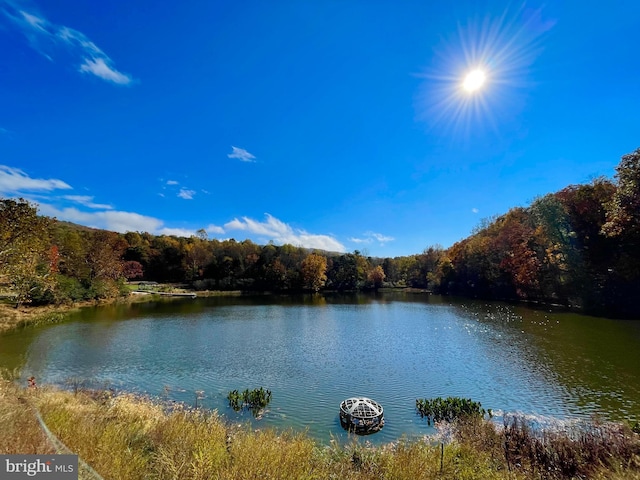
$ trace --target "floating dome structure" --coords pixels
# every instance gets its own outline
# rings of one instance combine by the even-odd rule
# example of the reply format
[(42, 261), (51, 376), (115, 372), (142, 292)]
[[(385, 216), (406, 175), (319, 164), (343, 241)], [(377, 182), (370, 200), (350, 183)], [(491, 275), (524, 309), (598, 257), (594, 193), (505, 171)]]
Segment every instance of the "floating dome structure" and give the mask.
[(368, 398), (362, 397), (352, 397), (341, 402), (340, 407), (340, 419), (342, 427), (349, 431), (359, 434), (366, 434), (378, 432), (384, 426), (383, 407), (378, 403)]

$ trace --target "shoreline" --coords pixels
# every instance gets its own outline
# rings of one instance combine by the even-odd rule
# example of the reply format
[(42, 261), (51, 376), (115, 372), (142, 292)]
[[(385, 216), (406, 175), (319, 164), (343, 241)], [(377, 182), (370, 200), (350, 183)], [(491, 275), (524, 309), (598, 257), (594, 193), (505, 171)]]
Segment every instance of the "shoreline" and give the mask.
[[(553, 472), (556, 479), (585, 478), (619, 480), (640, 480), (640, 438), (635, 431), (622, 424), (587, 423), (570, 430), (536, 435), (521, 417), (499, 429), (483, 419), (467, 419), (445, 425), (436, 435), (413, 439), (401, 438), (394, 442), (376, 446), (353, 439), (343, 442), (331, 441), (327, 444), (316, 441), (303, 432), (271, 428), (255, 429), (243, 424), (230, 423), (217, 413), (179, 406), (169, 410), (151, 399), (130, 394), (112, 395), (108, 392), (84, 391), (71, 392), (44, 385), (37, 388), (22, 387), (0, 378), (0, 408), (4, 421), (0, 450), (2, 454), (52, 454), (57, 448), (38, 422), (39, 417), (57, 441), (104, 477), (132, 480), (175, 478), (199, 480), (203, 478), (306, 478), (310, 479), (341, 478), (355, 480), (377, 478), (440, 480), (469, 479), (521, 480), (538, 479), (540, 472)], [(535, 451), (545, 455), (530, 455)]]
[(60, 323), (71, 313), (79, 311), (85, 308), (122, 304), (143, 303), (162, 299), (168, 301), (172, 299), (183, 299), (187, 296), (200, 297), (219, 297), (228, 296), (235, 297), (245, 295), (241, 290), (215, 290), (197, 291), (181, 288), (173, 288), (170, 292), (149, 291), (142, 294), (131, 292), (125, 296), (109, 299), (78, 302), (70, 304), (35, 306), (22, 305), (16, 308), (12, 303), (0, 303), (0, 335), (5, 333), (28, 327), (34, 327), (49, 324)]

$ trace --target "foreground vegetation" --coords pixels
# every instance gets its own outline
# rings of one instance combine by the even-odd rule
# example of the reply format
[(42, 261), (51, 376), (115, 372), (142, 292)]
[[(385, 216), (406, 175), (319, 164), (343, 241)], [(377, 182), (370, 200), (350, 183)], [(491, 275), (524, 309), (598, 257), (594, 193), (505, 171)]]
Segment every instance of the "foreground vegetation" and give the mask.
[(249, 426), (229, 425), (215, 413), (175, 405), (169, 409), (151, 401), (127, 395), (113, 396), (104, 392), (67, 392), (47, 388), (23, 389), (6, 380), (0, 380), (0, 415), (3, 430), (0, 436), (0, 453), (54, 453), (53, 449), (34, 417), (36, 408), (55, 436), (106, 479), (237, 479), (260, 478), (283, 479), (511, 479), (562, 479), (579, 478), (640, 480), (640, 437), (625, 426), (593, 424), (576, 426), (570, 433), (535, 433), (518, 417), (508, 420), (504, 429), (497, 429), (490, 423), (476, 417), (457, 424), (450, 438), (441, 445), (440, 439), (406, 440), (378, 448), (356, 440), (341, 445), (334, 440), (328, 445), (319, 444), (302, 433), (267, 430), (254, 431)]

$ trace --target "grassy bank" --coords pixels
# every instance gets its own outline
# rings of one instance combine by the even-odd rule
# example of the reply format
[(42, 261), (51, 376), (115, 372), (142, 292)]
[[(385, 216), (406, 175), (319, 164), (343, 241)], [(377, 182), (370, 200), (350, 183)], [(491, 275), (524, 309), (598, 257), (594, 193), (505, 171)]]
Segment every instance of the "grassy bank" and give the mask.
[[(195, 291), (168, 284), (163, 284), (146, 291), (151, 295), (141, 295), (131, 294), (117, 298), (94, 301), (80, 302), (72, 304), (37, 306), (22, 305), (16, 308), (15, 303), (6, 298), (0, 299), (0, 333), (29, 326), (38, 326), (63, 321), (69, 313), (85, 307), (118, 303), (126, 303), (156, 301), (158, 297), (152, 294), (162, 292), (193, 293), (200, 297), (235, 296), (242, 296), (242, 291)], [(137, 285), (132, 284), (127, 288), (132, 291), (139, 289)], [(169, 301), (171, 297), (164, 297), (164, 300)]]
[(80, 307), (72, 306), (20, 307), (16, 308), (12, 305), (4, 303), (0, 303), (0, 333), (28, 326), (37, 326), (52, 323), (57, 323), (63, 320), (68, 313)]
[(503, 431), (482, 420), (461, 425), (442, 449), (437, 440), (403, 441), (381, 447), (371, 447), (360, 442), (319, 444), (304, 434), (271, 430), (256, 431), (247, 426), (230, 425), (214, 413), (177, 406), (170, 411), (151, 401), (127, 395), (112, 397), (109, 393), (67, 392), (51, 388), (23, 389), (6, 380), (0, 380), (0, 419), (2, 426), (0, 453), (50, 453), (52, 449), (35, 419), (33, 407), (37, 408), (52, 432), (106, 479), (237, 479), (260, 478), (283, 479), (503, 479), (576, 478), (640, 480), (640, 438), (626, 427), (593, 425), (575, 438), (559, 434), (541, 438), (516, 422)]

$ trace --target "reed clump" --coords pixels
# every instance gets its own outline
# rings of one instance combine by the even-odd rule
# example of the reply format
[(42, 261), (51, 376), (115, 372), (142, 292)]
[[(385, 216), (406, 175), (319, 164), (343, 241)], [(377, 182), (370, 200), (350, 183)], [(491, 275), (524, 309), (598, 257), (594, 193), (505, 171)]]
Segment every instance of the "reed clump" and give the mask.
[[(445, 399), (441, 397), (430, 399), (416, 399), (416, 409), (421, 418), (426, 418), (428, 423), (445, 421), (450, 422), (460, 419), (481, 417), (487, 412), (482, 408), (481, 403), (468, 399), (457, 397), (448, 397)], [(492, 415), (490, 409), (488, 414)]]
[(353, 438), (345, 444), (333, 439), (329, 445), (320, 444), (304, 433), (270, 429), (254, 430), (248, 425), (231, 425), (214, 412), (175, 405), (170, 409), (155, 401), (130, 395), (100, 395), (81, 389), (75, 392), (63, 391), (47, 387), (23, 388), (8, 380), (0, 380), (0, 454), (19, 453), (53, 453), (34, 416), (37, 409), (54, 435), (107, 480), (170, 479), (183, 480), (265, 478), (277, 479), (404, 480), (481, 480), (568, 479), (579, 478), (621, 480), (640, 480), (640, 437), (627, 426), (588, 422), (579, 428), (553, 433), (535, 431), (520, 417), (498, 426), (481, 418), (471, 417), (454, 422), (450, 439), (441, 443), (437, 438), (405, 439), (383, 446), (373, 446), (361, 438)]

